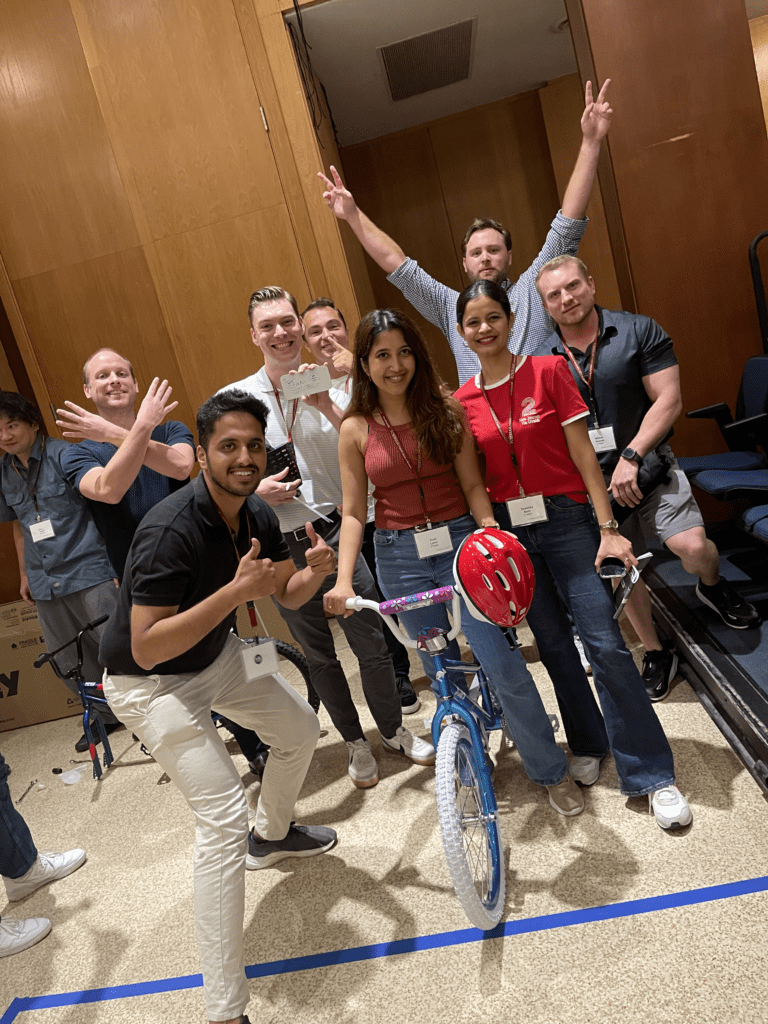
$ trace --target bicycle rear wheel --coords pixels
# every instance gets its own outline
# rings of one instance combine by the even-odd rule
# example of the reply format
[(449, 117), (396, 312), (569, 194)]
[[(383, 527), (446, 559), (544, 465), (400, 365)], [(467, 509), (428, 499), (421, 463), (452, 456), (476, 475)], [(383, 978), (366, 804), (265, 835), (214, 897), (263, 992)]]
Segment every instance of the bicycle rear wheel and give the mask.
[(320, 699), (311, 682), (310, 670), (307, 660), (301, 651), (288, 642), (275, 638), (264, 637), (259, 639), (259, 643), (274, 642), (277, 651), (279, 663), (279, 672), (287, 682), (303, 696), (306, 691), (306, 699), (314, 711), (318, 713), (320, 706)]
[(461, 723), (451, 722), (444, 728), (438, 745), (436, 761), (436, 790), (438, 815), (447, 865), (458, 899), (471, 923), (482, 930), (490, 930), (498, 924), (504, 909), (505, 882), (503, 860), (503, 846), (496, 816), (496, 802), (493, 788), (484, 783), (478, 768), (477, 754), (473, 748), (468, 730)]

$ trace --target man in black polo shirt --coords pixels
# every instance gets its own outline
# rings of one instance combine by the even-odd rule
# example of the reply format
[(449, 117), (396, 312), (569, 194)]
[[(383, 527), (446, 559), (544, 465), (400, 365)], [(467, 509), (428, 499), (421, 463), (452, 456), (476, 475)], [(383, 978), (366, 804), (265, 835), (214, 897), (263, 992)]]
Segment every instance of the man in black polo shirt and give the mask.
[[(537, 275), (537, 287), (544, 306), (557, 325), (555, 333), (535, 351), (535, 355), (562, 354), (568, 361), (575, 381), (590, 410), (590, 436), (617, 509), (621, 532), (633, 542), (636, 552), (655, 538), (681, 559), (685, 571), (699, 577), (695, 594), (733, 629), (748, 629), (760, 625), (760, 614), (719, 573), (719, 551), (705, 533), (704, 522), (684, 473), (679, 469), (668, 443), (674, 422), (682, 410), (678, 364), (671, 340), (661, 326), (646, 316), (604, 309), (595, 304), (595, 284), (583, 262), (574, 256), (562, 256), (546, 262)], [(649, 697), (655, 701), (666, 697), (677, 669), (677, 655), (663, 648), (653, 622), (649, 593), (644, 586), (635, 587), (627, 607), (628, 617), (646, 650), (642, 674)]]
[[(274, 512), (254, 494), (267, 466), (264, 430), (268, 411), (261, 401), (241, 392), (229, 391), (206, 400), (197, 413), (199, 477), (152, 508), (135, 533), (115, 611), (107, 627), (99, 653), (106, 670), (105, 691), (118, 717), (135, 732), (182, 792), (196, 817), (195, 911), (208, 1015), (211, 1020), (239, 1022), (249, 998), (243, 960), (244, 870), (267, 867), (286, 857), (304, 857), (328, 851), (337, 839), (333, 829), (292, 825), (293, 810), (319, 735), (319, 722), (309, 706), (278, 674), (254, 679), (246, 659), (247, 647), (231, 631), (238, 605), (272, 594), (285, 607), (296, 608), (309, 599), (335, 567), (334, 553), (307, 523), (310, 542), (305, 569), (298, 570), (290, 558)], [(248, 832), (248, 808), (241, 780), (210, 717), (212, 709), (255, 731), (270, 745), (253, 831)]]

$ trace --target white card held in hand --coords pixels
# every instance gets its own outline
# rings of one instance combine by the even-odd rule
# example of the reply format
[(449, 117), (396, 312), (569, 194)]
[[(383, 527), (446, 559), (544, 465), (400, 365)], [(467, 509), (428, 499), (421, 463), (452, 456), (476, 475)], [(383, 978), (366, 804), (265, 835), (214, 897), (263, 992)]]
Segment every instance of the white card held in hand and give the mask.
[(290, 400), (330, 390), (331, 384), (331, 377), (327, 366), (316, 366), (300, 372), (286, 374), (281, 376), (280, 380), (283, 393), (286, 399)]

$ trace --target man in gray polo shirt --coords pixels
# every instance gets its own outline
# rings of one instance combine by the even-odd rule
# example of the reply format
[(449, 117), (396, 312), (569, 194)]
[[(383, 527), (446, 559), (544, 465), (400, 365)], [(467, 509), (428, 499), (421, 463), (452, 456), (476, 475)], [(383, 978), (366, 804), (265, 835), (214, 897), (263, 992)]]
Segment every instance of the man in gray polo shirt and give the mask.
[[(574, 256), (561, 256), (546, 263), (537, 274), (537, 286), (544, 306), (557, 325), (556, 331), (536, 350), (535, 355), (561, 354), (568, 360), (574, 379), (590, 411), (590, 434), (607, 483), (616, 504), (621, 532), (632, 541), (637, 553), (638, 545), (656, 539), (680, 559), (686, 571), (699, 578), (695, 594), (733, 629), (748, 629), (760, 625), (759, 612), (720, 575), (718, 549), (706, 536), (703, 519), (684, 473), (679, 469), (668, 443), (674, 422), (682, 410), (679, 370), (671, 339), (659, 324), (645, 316), (605, 309), (595, 304), (595, 284), (583, 262)], [(652, 619), (650, 597), (645, 586), (636, 586), (627, 606), (628, 617), (646, 649), (642, 673), (650, 700), (663, 700), (667, 695), (677, 668), (677, 655), (662, 647)]]
[[(511, 261), (512, 235), (503, 225), (489, 218), (475, 219), (469, 227), (462, 242), (463, 268), (470, 281), (492, 279), (507, 290), (514, 319), (509, 341), (509, 349), (516, 354), (529, 354), (552, 332), (553, 324), (540, 302), (535, 287), (536, 272), (547, 260), (564, 253), (576, 253), (587, 224), (585, 213), (594, 183), (602, 140), (608, 132), (613, 111), (606, 99), (610, 79), (606, 79), (595, 102), (590, 81), (586, 83), (584, 112), (581, 119), (583, 138), (579, 154), (563, 198), (562, 208), (553, 221), (541, 251), (529, 268), (512, 284), (507, 276)], [(422, 315), (445, 334), (457, 364), (460, 386), (480, 370), (477, 358), (466, 346), (456, 327), (456, 300), (459, 293), (429, 276), (413, 259), (407, 258), (401, 247), (372, 222), (357, 206), (352, 195), (345, 187), (336, 169), (331, 167), (332, 181), (322, 173), (318, 175), (327, 187), (322, 196), (336, 217), (347, 221), (367, 253), (388, 274), (387, 278)]]
[[(289, 480), (287, 468), (262, 480), (256, 493), (274, 508), (294, 563), (303, 568), (308, 544), (305, 525), (309, 520), (315, 530), (338, 554), (342, 496), (338, 448), (338, 429), (347, 399), (342, 391), (325, 392), (302, 399), (286, 399), (281, 386), (281, 376), (299, 370), (305, 329), (294, 297), (280, 287), (268, 286), (253, 293), (248, 306), (252, 340), (264, 356), (264, 366), (255, 374), (227, 386), (255, 395), (271, 409), (265, 436), (272, 449), (292, 442), (301, 480)], [(327, 578), (314, 596), (299, 609), (277, 608), (308, 659), (313, 684), (333, 722), (347, 744), (349, 753), (349, 774), (355, 786), (365, 789), (378, 783), (378, 767), (365, 737), (345, 676), (335, 652), (334, 641), (322, 605), (323, 594), (335, 585), (335, 572)], [(402, 724), (402, 711), (393, 668), (378, 618), (372, 611), (337, 619), (359, 663), (363, 692), (385, 747), (400, 752), (419, 765), (433, 764), (435, 756), (433, 745), (411, 734)], [(355, 592), (371, 600), (378, 600), (373, 579), (361, 555), (354, 575)]]
[[(29, 604), (35, 604), (47, 649), (51, 652), (71, 639), (87, 622), (114, 611), (117, 592), (105, 546), (82, 496), (69, 484), (61, 461), (69, 446), (65, 441), (41, 435), (42, 416), (31, 402), (16, 392), (0, 392), (0, 451), (5, 453), (0, 460), (0, 522), (12, 522), (21, 580), (20, 596)], [(87, 681), (101, 682), (102, 672), (97, 653), (103, 626), (82, 636), (83, 670)], [(56, 659), (64, 673), (76, 664), (74, 645)], [(115, 716), (106, 709), (100, 712), (109, 732), (121, 726)], [(64, 679), (65, 683), (79, 699), (77, 683)], [(75, 747), (84, 751), (88, 747), (83, 735)]]

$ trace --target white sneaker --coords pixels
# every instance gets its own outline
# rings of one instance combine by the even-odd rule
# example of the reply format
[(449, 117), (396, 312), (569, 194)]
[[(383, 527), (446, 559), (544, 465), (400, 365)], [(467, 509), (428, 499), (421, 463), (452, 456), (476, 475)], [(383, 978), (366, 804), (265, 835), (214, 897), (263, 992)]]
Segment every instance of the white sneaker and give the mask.
[(569, 774), (573, 780), (583, 786), (591, 786), (598, 780), (600, 773), (601, 758), (588, 756), (579, 756), (577, 757), (571, 757), (569, 765)]
[(374, 786), (379, 782), (377, 764), (367, 740), (362, 738), (355, 741), (347, 741), (349, 752), (349, 761), (348, 774), (357, 788), (369, 788)]
[(43, 918), (35, 918), (23, 920), (13, 920), (3, 919), (0, 923), (0, 958), (17, 953), (30, 947), (45, 937), (50, 931), (52, 926), (50, 920)]
[(435, 763), (435, 750), (432, 744), (413, 735), (401, 724), (394, 737), (390, 738), (382, 736), (382, 741), (386, 747), (401, 752), (416, 764), (428, 766)]
[(9, 901), (18, 901), (29, 895), (45, 884), (64, 877), (78, 869), (86, 861), (86, 853), (81, 849), (75, 849), (61, 854), (51, 853), (38, 853), (37, 859), (30, 869), (21, 877), (14, 879), (3, 876), (7, 895)]
[(592, 674), (592, 670), (591, 665), (588, 659), (582, 642), (579, 636), (574, 635), (574, 643), (578, 652), (581, 664), (586, 674)]
[(649, 811), (654, 814), (657, 824), (663, 829), (672, 829), (685, 827), (692, 822), (692, 813), (686, 799), (675, 785), (670, 785), (649, 794)]

